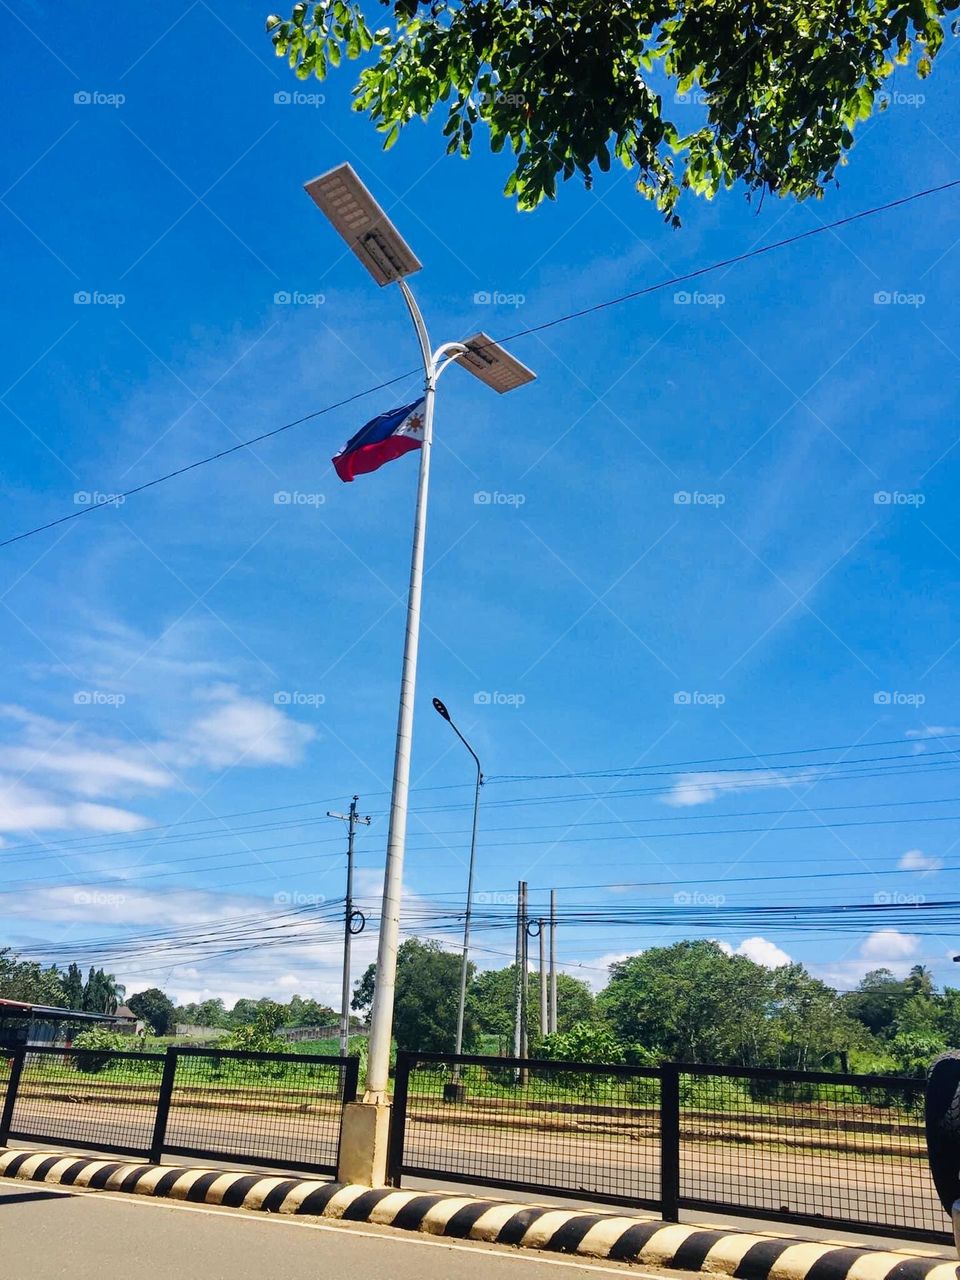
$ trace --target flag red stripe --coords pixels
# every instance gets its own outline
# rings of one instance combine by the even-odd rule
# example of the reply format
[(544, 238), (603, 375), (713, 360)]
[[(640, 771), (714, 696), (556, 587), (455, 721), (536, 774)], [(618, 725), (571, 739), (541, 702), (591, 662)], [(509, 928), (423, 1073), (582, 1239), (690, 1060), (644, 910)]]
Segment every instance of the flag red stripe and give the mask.
[(339, 455), (332, 460), (337, 474), (342, 481), (350, 482), (358, 475), (370, 473), (378, 469), (386, 463), (399, 457), (412, 450), (421, 448), (422, 440), (410, 436), (392, 435), (384, 440), (360, 446), (349, 453)]

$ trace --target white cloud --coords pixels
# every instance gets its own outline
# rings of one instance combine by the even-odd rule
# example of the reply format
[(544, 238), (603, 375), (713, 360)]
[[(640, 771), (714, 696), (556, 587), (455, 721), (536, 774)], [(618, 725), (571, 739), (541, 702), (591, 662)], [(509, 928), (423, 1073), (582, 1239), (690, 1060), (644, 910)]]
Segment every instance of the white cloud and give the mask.
[(713, 772), (683, 774), (664, 798), (664, 803), (672, 807), (688, 807), (711, 802), (721, 796), (759, 789), (782, 788), (804, 784), (814, 779), (815, 775), (805, 771), (785, 776), (778, 771), (757, 770), (733, 776), (727, 773)]
[(918, 849), (912, 849), (904, 853), (898, 863), (898, 868), (902, 870), (913, 870), (928, 873), (940, 870), (944, 864), (942, 859), (924, 853)]
[(724, 941), (717, 939), (717, 944), (728, 955), (737, 955), (744, 956), (758, 964), (768, 968), (777, 968), (793, 963), (791, 956), (771, 941), (760, 936), (755, 936), (746, 939), (736, 948)]
[(915, 955), (919, 947), (920, 940), (917, 936), (904, 934), (896, 930), (885, 929), (874, 932), (864, 941), (860, 949), (861, 956), (880, 967), (892, 967)]
[(216, 686), (206, 694), (215, 705), (212, 710), (188, 724), (181, 741), (168, 744), (167, 750), (182, 764), (203, 764), (213, 768), (266, 765), (291, 765), (300, 762), (305, 747), (316, 735), (315, 729), (294, 720), (274, 704), (243, 695), (231, 686)]
[(18, 780), (0, 777), (0, 830), (15, 833), (70, 830), (87, 830), (104, 833), (134, 831), (147, 824), (147, 820), (138, 814), (119, 807), (61, 798), (46, 791), (31, 787)]
[(629, 959), (633, 956), (642, 954), (642, 950), (606, 953), (594, 959), (586, 960), (581, 963), (575, 961), (560, 963), (558, 967), (565, 972), (588, 983), (595, 992), (604, 989), (609, 979), (609, 965)]
[(767, 968), (776, 968), (791, 964), (792, 960), (789, 954), (771, 941), (760, 936), (755, 936), (744, 940), (737, 949), (737, 954), (742, 955)]

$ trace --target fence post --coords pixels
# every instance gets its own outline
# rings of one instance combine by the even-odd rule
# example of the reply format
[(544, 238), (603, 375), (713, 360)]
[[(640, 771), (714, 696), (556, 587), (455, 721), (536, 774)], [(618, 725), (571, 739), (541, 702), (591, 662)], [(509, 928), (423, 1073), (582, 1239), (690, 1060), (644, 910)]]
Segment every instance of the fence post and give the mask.
[(391, 1123), (387, 1160), (387, 1180), (389, 1185), (400, 1187), (403, 1161), (406, 1116), (408, 1099), (408, 1085), (410, 1069), (416, 1056), (408, 1051), (398, 1051), (395, 1074)]
[(175, 1048), (168, 1047), (165, 1054), (152, 1139), (149, 1154), (150, 1163), (160, 1164), (165, 1141), (168, 1118), (177, 1067), (177, 1052)]
[(661, 1215), (664, 1221), (675, 1222), (679, 1220), (680, 1174), (680, 1067), (674, 1063), (662, 1063), (661, 1068), (661, 1153), (660, 1170), (661, 1192)]
[(26, 1048), (22, 1047), (14, 1051), (3, 1109), (0, 1115), (0, 1147), (6, 1144), (12, 1124), (15, 1104), (26, 1053)]
[(341, 1060), (343, 1064), (342, 1091), (342, 1103), (356, 1102), (359, 1080), (359, 1057), (348, 1057)]

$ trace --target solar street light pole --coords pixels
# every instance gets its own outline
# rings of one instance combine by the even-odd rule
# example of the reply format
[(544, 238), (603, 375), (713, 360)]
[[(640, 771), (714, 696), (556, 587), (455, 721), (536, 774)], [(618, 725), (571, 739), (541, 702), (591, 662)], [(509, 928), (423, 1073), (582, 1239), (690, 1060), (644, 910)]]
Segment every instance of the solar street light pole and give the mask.
[(461, 343), (445, 343), (432, 353), (424, 318), (406, 281), (400, 278), (399, 285), (416, 330), (424, 366), (424, 419), (409, 587), (384, 886), (364, 1101), (379, 1103), (386, 1101), (392, 1032), (412, 742), (424, 564), (427, 512), (436, 384), (440, 375), (465, 348)]
[(461, 342), (446, 342), (433, 351), (422, 313), (405, 279), (423, 266), (382, 208), (349, 165), (342, 164), (305, 184), (307, 193), (379, 286), (398, 284), (416, 332), (424, 371), (423, 433), (416, 504), (382, 906), (365, 1092), (358, 1112), (345, 1112), (338, 1177), (376, 1185), (386, 1176), (385, 1151), (389, 1118), (387, 1100), (395, 991), (422, 594), (427, 510), (436, 387), (440, 375), (455, 362), (497, 392), (505, 393), (534, 380), (535, 374), (482, 331)]

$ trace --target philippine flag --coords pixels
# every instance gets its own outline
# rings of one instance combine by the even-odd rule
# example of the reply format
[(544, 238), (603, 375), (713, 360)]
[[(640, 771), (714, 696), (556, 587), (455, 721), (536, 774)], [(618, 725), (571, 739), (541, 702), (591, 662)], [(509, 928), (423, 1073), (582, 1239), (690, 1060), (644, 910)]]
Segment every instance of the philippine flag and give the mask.
[(331, 460), (340, 479), (348, 483), (358, 475), (373, 472), (389, 461), (399, 457), (405, 453), (422, 447), (424, 436), (424, 415), (425, 399), (421, 399), (376, 417), (357, 432)]

